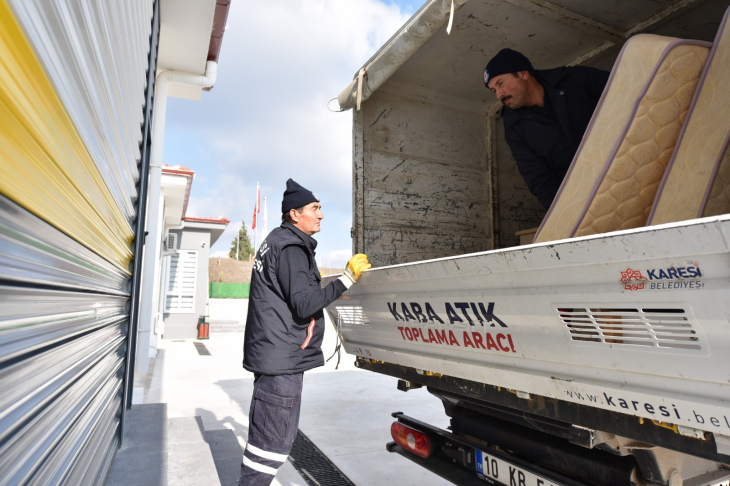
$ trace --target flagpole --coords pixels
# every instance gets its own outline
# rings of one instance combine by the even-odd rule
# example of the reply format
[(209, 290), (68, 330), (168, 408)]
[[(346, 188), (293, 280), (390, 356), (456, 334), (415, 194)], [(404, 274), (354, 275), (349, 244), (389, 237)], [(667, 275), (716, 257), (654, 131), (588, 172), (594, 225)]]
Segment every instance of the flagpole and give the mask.
[(268, 198), (264, 197), (264, 214), (263, 225), (262, 238), (265, 238), (267, 234), (268, 230), (268, 220), (267, 203), (267, 199)]
[(259, 187), (259, 182), (257, 181), (256, 199), (254, 211), (254, 241), (253, 250), (255, 256), (257, 249), (257, 240), (258, 226), (257, 216), (260, 210)]

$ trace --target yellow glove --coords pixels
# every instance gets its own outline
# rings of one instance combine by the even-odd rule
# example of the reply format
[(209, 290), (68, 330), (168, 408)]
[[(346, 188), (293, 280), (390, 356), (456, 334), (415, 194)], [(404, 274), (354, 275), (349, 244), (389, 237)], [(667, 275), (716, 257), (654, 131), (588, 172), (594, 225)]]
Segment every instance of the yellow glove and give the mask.
[(364, 270), (371, 268), (371, 264), (369, 263), (365, 254), (355, 254), (348, 262), (347, 267), (343, 275), (339, 278), (348, 289), (357, 281)]

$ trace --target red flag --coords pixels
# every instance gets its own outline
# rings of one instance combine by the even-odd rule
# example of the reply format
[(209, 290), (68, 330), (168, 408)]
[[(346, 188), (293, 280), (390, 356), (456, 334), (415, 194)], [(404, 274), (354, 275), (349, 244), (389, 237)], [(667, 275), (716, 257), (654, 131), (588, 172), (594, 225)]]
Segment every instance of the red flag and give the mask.
[(252, 230), (256, 228), (257, 220), (257, 216), (260, 211), (260, 195), (259, 184), (257, 181), (257, 193), (255, 206), (253, 216)]

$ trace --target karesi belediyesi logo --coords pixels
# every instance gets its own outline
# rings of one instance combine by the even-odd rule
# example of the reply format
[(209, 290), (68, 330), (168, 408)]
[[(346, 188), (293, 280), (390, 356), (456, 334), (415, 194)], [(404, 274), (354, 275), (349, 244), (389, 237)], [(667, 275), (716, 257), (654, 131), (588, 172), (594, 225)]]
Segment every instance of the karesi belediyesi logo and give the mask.
[(629, 267), (624, 270), (620, 271), (620, 281), (623, 285), (624, 290), (634, 293), (643, 290), (661, 290), (684, 289), (684, 288), (695, 289), (704, 288), (704, 283), (698, 279), (704, 276), (699, 263), (692, 261), (688, 261), (685, 266), (674, 266), (662, 268), (654, 268), (644, 270), (646, 277), (641, 270), (636, 270)]
[(635, 292), (640, 290), (644, 290), (645, 286), (646, 278), (642, 274), (640, 270), (634, 270), (629, 267), (627, 267), (625, 271), (620, 272), (621, 275), (620, 282), (624, 284), (624, 290)]

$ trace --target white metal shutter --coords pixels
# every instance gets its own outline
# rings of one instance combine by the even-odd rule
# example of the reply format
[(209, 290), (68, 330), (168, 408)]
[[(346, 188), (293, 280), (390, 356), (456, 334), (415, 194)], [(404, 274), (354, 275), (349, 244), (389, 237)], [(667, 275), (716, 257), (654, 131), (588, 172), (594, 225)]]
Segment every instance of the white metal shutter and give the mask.
[[(116, 447), (121, 406), (128, 317), (127, 274), (6, 198), (0, 196), (0, 293), (0, 471), (0, 484), (102, 484)], [(73, 478), (86, 477), (83, 482), (74, 482)]]
[[(130, 275), (70, 237), (0, 194), (0, 484), (103, 485), (118, 444), (122, 413), (129, 320)], [(154, 0), (133, 0), (102, 2), (95, 0), (6, 0), (111, 194), (122, 215), (132, 228), (137, 212), (140, 153), (146, 100), (147, 74), (152, 36)], [(43, 198), (44, 189), (38, 186), (37, 195)]]
[(95, 0), (8, 0), (71, 119), (105, 180), (117, 204), (131, 226), (135, 216), (136, 187), (139, 177), (140, 144), (142, 137), (143, 109), (145, 102), (146, 75), (154, 0), (99, 1)]
[(170, 261), (169, 276), (165, 301), (165, 311), (172, 313), (191, 313), (195, 311), (195, 295), (198, 255), (198, 251), (182, 250), (179, 253), (171, 256)]

